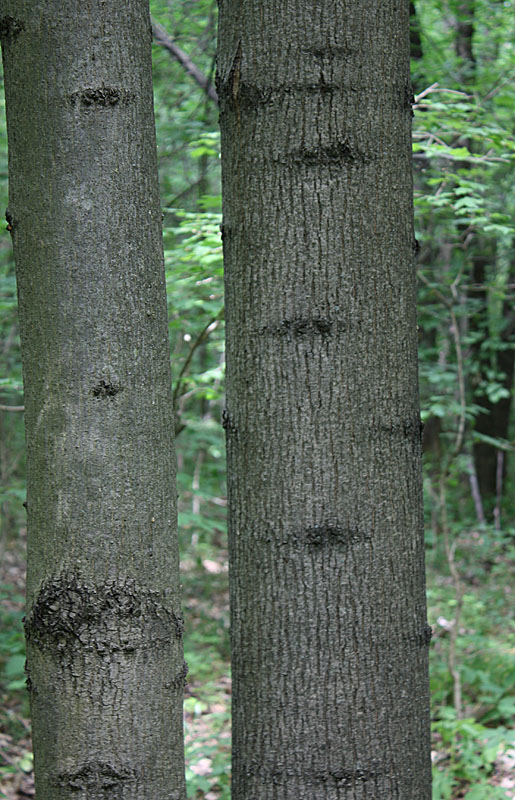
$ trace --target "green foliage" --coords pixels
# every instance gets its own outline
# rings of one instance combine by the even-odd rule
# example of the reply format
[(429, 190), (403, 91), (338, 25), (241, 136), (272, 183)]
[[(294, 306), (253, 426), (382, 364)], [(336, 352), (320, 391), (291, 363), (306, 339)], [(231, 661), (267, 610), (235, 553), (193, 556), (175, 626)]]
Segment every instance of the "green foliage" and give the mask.
[[(462, 700), (465, 711), (483, 725), (510, 725), (510, 721), (515, 712), (515, 701), (512, 695), (512, 690), (515, 683), (515, 662), (513, 655), (515, 644), (515, 629), (507, 629), (506, 616), (509, 612), (509, 604), (497, 587), (489, 589), (483, 584), (480, 594), (475, 590), (470, 576), (471, 588), (463, 597), (463, 610), (460, 620), (460, 632), (457, 641), (457, 660), (461, 677)], [(429, 615), (436, 631), (431, 650), (431, 693), (436, 715), (439, 708), (451, 705), (453, 697), (453, 683), (449, 668), (450, 631), (456, 611), (456, 598), (452, 585), (441, 581), (437, 588), (428, 589)]]
[[(510, 578), (505, 566), (515, 557), (509, 531), (503, 536), (493, 529), (463, 531), (458, 520), (454, 524), (455, 559), (466, 590), (460, 600), (451, 578), (445, 576), (445, 563), (439, 563), (439, 574), (430, 574), (430, 585), (428, 591), (429, 617), (434, 633), (430, 656), (431, 691), (433, 724), (434, 774), (433, 797), (437, 800), (456, 797), (466, 786), (466, 797), (472, 796), (484, 800), (494, 797), (507, 797), (490, 780), (504, 754), (514, 743), (511, 728), (515, 710), (512, 687), (515, 683), (515, 627), (511, 618), (512, 604)], [(454, 705), (456, 684), (451, 671), (453, 660), (459, 677), (461, 702), (459, 716)], [(456, 625), (457, 630), (456, 641), (452, 642)]]
[[(2, 752), (11, 738), (16, 741), (25, 739), (27, 732), (25, 726), (25, 719), (28, 715), (28, 699), (25, 687), (25, 646), (22, 623), (24, 598), (16, 593), (11, 583), (0, 584), (0, 737), (2, 741)], [(11, 777), (17, 776), (21, 773), (31, 773), (33, 765), (31, 753), (26, 751), (26, 744), (21, 747), (16, 747), (11, 757), (0, 760), (0, 798), (8, 797), (2, 791), (2, 784)]]
[[(515, 207), (514, 175), (515, 149), (512, 120), (515, 103), (515, 54), (513, 45), (514, 19), (508, 4), (479, 1), (472, 3), (416, 3), (424, 56), (412, 64), (417, 90), (414, 125), (415, 203), (417, 233), (421, 246), (418, 263), (421, 280), (419, 314), (423, 418), (440, 417), (443, 433), (456, 431), (460, 415), (467, 421), (464, 449), (471, 447), (470, 435), (487, 398), (494, 408), (490, 413), (494, 427), (495, 405), (509, 396), (512, 388), (500, 363), (500, 354), (515, 347), (515, 338), (510, 331), (509, 308), (512, 304), (515, 269), (513, 254)], [(460, 368), (465, 390), (464, 398), (456, 390)], [(471, 44), (474, 61), (463, 55)], [(469, 32), (458, 29), (458, 23), (470, 25)]]
[[(220, 232), (221, 215), (213, 212), (190, 213), (179, 210), (176, 214), (180, 224), (165, 229), (165, 258), (167, 286), (169, 290), (169, 312), (172, 353), (172, 367), (174, 371), (174, 396), (178, 427), (188, 425), (185, 418), (187, 409), (193, 405), (197, 416), (200, 409), (201, 422), (212, 428), (212, 415), (208, 412), (219, 405), (222, 394), (223, 362), (223, 280), (222, 251)], [(213, 439), (212, 432), (207, 434), (208, 438)]]
[[(160, 180), (164, 205), (195, 211), (200, 196), (211, 193), (215, 195), (220, 193), (218, 149), (208, 148), (199, 156), (197, 144), (217, 128), (218, 111), (214, 103), (206, 97), (205, 93), (163, 47), (153, 44), (154, 91)], [(175, 44), (185, 51), (199, 69), (214, 82), (216, 41), (217, 7), (215, 0), (182, 0), (176, 3), (169, 0), (151, 0), (151, 12), (154, 19), (164, 27)]]
[(0, 692), (6, 692), (16, 691), (25, 687), (25, 676), (24, 672), (25, 658), (25, 647), (22, 622), (23, 612), (11, 606), (24, 603), (24, 598), (12, 593), (10, 585), (0, 586)]
[[(513, 485), (513, 408), (508, 428), (501, 425), (501, 404), (513, 395), (505, 367), (515, 347), (512, 311), (515, 270), (513, 255), (515, 204), (513, 113), (515, 106), (515, 64), (513, 4), (477, 0), (469, 3), (433, 0), (415, 3), (423, 55), (412, 62), (416, 96), (413, 135), (416, 231), (418, 241), (420, 368), (422, 418), (426, 424), (424, 484), (425, 494), (429, 616), (435, 634), (431, 650), (431, 690), (433, 710), (434, 800), (506, 797), (505, 791), (492, 780), (513, 719), (512, 689), (514, 680), (513, 634), (507, 573), (513, 561), (513, 530), (508, 526), (515, 516)], [(495, 498), (482, 493), (477, 481), (483, 467), (474, 448), (480, 442), (492, 448), (494, 455), (502, 451), (508, 465)]]
[[(10, 238), (5, 225), (0, 225), (0, 558), (7, 541), (23, 523), (24, 517), (23, 502), (25, 498), (25, 464), (23, 415), (17, 411), (2, 411), (1, 406), (20, 408), (23, 404), (23, 393), (20, 346), (18, 330), (16, 285)], [(3, 88), (3, 76), (0, 69), (0, 222), (3, 218), (8, 201), (7, 170), (7, 142), (5, 122), (5, 102)]]
[[(0, 739), (2, 739), (2, 751), (10, 739), (23, 740), (27, 736), (24, 721), (28, 714), (28, 699), (25, 687), (25, 646), (22, 623), (24, 598), (18, 594), (10, 583), (1, 583), (0, 588)], [(32, 755), (26, 751), (25, 747), (16, 747), (11, 758), (0, 759), (0, 798), (4, 797), (1, 786), (8, 777), (32, 771)]]
[(506, 798), (506, 791), (500, 787), (494, 787), (488, 780), (499, 754), (515, 744), (515, 736), (503, 726), (493, 730), (479, 724), (473, 718), (457, 719), (455, 708), (444, 706), (439, 711), (438, 718), (433, 724), (432, 728), (446, 755), (435, 767), (433, 777), (433, 800), (444, 800), (453, 796), (453, 790), (457, 787), (467, 786), (467, 799), (486, 800), (493, 798)]

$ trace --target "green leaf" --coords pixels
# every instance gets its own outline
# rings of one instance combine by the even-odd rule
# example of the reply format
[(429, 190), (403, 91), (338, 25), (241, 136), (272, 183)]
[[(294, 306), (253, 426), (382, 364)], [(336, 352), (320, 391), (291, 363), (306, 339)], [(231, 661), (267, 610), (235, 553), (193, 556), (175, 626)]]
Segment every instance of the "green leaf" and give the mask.
[(510, 442), (504, 439), (492, 437), (475, 430), (471, 432), (472, 434), (473, 441), (482, 442), (503, 451), (510, 452), (515, 452), (515, 446)]
[(10, 657), (6, 663), (4, 667), (4, 673), (7, 678), (16, 678), (21, 675), (24, 676), (25, 658), (25, 654), (17, 654)]

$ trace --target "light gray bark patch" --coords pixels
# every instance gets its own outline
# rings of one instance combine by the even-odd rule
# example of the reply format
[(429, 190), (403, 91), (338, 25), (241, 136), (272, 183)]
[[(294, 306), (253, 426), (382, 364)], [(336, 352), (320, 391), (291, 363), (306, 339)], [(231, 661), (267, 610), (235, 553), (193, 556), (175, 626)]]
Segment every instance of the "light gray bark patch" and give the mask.
[(332, 523), (324, 523), (309, 527), (298, 533), (295, 537), (297, 541), (302, 542), (308, 547), (315, 550), (335, 546), (349, 547), (355, 544), (365, 541), (369, 541), (372, 539), (370, 532), (344, 526)]
[(259, 330), (259, 335), (268, 335), (284, 337), (290, 340), (294, 338), (299, 338), (307, 336), (315, 336), (319, 335), (323, 337), (329, 337), (334, 329), (343, 330), (343, 323), (339, 321), (324, 317), (298, 317), (291, 319), (286, 318), (276, 325), (263, 326)]
[(173, 636), (181, 638), (184, 628), (182, 613), (176, 614), (164, 604), (159, 593), (139, 586), (130, 578), (118, 582), (112, 581), (97, 585), (86, 584), (76, 573), (61, 574), (43, 584), (25, 620), (25, 629), (27, 640), (39, 648), (60, 652), (73, 650), (85, 646), (92, 646), (99, 652), (132, 651), (142, 648), (149, 648), (170, 642)]
[[(122, 784), (127, 791), (127, 782), (133, 782), (138, 777), (135, 769), (130, 767), (114, 766), (106, 762), (92, 760), (82, 765), (77, 770), (61, 771), (55, 776), (54, 784), (71, 792), (87, 792), (98, 798), (100, 791), (112, 791)], [(110, 792), (109, 797), (114, 797)]]
[(120, 102), (128, 103), (135, 100), (135, 93), (127, 90), (116, 87), (102, 85), (102, 86), (94, 88), (88, 87), (72, 93), (69, 98), (74, 106), (78, 102), (85, 107), (92, 107), (103, 108), (115, 106)]
[(108, 398), (113, 399), (121, 390), (122, 392), (122, 387), (111, 383), (104, 380), (100, 380), (92, 389), (92, 393), (94, 397), (103, 399)]
[(0, 19), (0, 38), (6, 40), (14, 38), (25, 29), (24, 22), (9, 15), (6, 15)]

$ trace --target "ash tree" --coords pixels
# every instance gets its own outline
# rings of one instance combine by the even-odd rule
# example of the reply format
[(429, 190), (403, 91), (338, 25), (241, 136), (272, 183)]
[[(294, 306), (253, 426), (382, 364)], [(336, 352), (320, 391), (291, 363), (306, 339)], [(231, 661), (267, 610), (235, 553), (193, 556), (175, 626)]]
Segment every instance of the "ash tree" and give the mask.
[(430, 632), (426, 620), (421, 485), (421, 426), (419, 421), (411, 160), (411, 92), (409, 72), (409, 2), (396, 0), (294, 0), (288, 3), (221, 0), (217, 88), (221, 110), (224, 250), (226, 278), (227, 396), (224, 420), (227, 437), (233, 703), (233, 799), (238, 800), (430, 799), (431, 786), (427, 657)]
[(1, 0), (0, 11), (9, 147), (9, 205), (7, 216), (16, 262), (26, 410), (28, 552), (26, 633), (27, 643), (27, 682), (31, 695), (37, 800), (114, 800), (181, 800), (185, 797), (182, 734), (182, 698), (185, 673), (179, 589), (171, 382), (151, 80), (151, 28), (147, 0)]

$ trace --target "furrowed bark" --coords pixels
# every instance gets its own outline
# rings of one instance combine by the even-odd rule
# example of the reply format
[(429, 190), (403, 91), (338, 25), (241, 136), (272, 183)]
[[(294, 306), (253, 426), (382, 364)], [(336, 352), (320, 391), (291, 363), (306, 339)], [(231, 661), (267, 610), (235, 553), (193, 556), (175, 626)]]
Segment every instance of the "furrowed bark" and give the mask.
[(182, 726), (183, 661), (176, 522), (175, 467), (169, 350), (151, 80), (151, 28), (147, 0), (120, 3), (115, 0), (3, 0), (0, 6), (8, 130), (10, 191), (7, 217), (16, 259), (25, 392), (28, 536), (27, 612), (27, 682), (30, 691), (38, 800), (184, 800)]
[(409, 78), (409, 3), (392, 0), (363, 3), (352, 0), (294, 1), (286, 3), (221, 0), (217, 88), (221, 110), (227, 345), (227, 407), (223, 417), (227, 434), (233, 678), (233, 800), (377, 800), (429, 800), (431, 793), (427, 657), (430, 630), (426, 623), (422, 515), (411, 163), (411, 90)]

